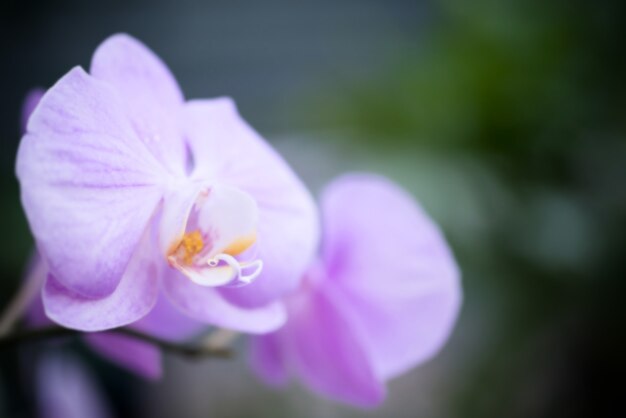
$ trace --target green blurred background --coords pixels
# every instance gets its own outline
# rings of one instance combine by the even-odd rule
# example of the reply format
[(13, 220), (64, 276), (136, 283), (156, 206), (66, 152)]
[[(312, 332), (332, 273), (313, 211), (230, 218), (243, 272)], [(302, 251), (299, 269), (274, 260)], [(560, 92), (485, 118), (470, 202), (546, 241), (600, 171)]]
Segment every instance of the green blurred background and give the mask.
[[(626, 3), (621, 1), (456, 0), (434, 1), (321, 1), (309, 4), (275, 0), (263, 2), (133, 1), (86, 4), (76, 1), (4, 1), (0, 7), (0, 146), (0, 275), (0, 301), (4, 307), (18, 286), (32, 243), (21, 207), (13, 167), (19, 136), (19, 112), (23, 95), (33, 86), (49, 86), (75, 64), (87, 65), (94, 47), (110, 33), (126, 31), (143, 40), (169, 64), (188, 97), (233, 96), (245, 118), (279, 149), (316, 194), (333, 176), (348, 170), (378, 171), (407, 187), (441, 225), (451, 243), (463, 273), (465, 303), (452, 340), (438, 357), (390, 384), (388, 401), (378, 411), (362, 412), (320, 400), (296, 385), (285, 392), (273, 391), (254, 380), (243, 359), (230, 363), (193, 363), (168, 356), (164, 381), (148, 384), (113, 367), (76, 344), (73, 348), (89, 363), (115, 413), (120, 416), (335, 417), (593, 417), (625, 415), (623, 384), (625, 365), (624, 249), (626, 245)], [(31, 416), (35, 403), (28, 377), (32, 364), (22, 365), (17, 352), (2, 352), (0, 362), (0, 416)]]

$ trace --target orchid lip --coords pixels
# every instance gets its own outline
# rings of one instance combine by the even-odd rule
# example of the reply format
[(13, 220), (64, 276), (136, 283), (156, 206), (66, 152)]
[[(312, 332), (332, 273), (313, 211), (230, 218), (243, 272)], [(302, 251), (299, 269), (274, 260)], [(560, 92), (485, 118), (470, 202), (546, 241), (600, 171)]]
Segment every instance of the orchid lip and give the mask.
[(196, 284), (207, 287), (216, 287), (220, 286), (233, 287), (241, 287), (251, 283), (261, 274), (263, 267), (263, 261), (259, 259), (251, 261), (240, 261), (235, 257), (254, 245), (256, 238), (254, 233), (234, 241), (225, 249), (216, 254), (208, 253), (202, 255), (205, 245), (202, 235), (198, 230), (186, 233), (167, 258), (170, 265), (178, 270)]
[[(227, 285), (230, 287), (240, 287), (252, 283), (260, 274), (263, 268), (263, 261), (259, 259), (247, 262), (240, 262), (234, 257), (226, 253), (222, 253), (215, 256), (207, 261), (207, 265), (211, 268), (220, 268), (220, 262), (224, 262), (233, 272), (233, 276), (231, 280)], [(245, 270), (253, 269), (249, 274), (245, 274)]]

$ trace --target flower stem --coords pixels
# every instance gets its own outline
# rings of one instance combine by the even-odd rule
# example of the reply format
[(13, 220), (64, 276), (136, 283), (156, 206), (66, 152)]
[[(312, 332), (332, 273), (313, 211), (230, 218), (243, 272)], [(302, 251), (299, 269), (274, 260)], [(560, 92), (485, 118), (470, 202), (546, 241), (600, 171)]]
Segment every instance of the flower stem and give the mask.
[[(111, 332), (125, 335), (154, 345), (165, 351), (191, 358), (205, 358), (209, 357), (220, 358), (229, 358), (233, 357), (233, 353), (230, 349), (222, 347), (213, 347), (201, 344), (195, 345), (176, 343), (165, 340), (128, 328), (117, 328), (106, 332)], [(42, 328), (18, 331), (2, 337), (0, 337), (0, 350), (28, 342), (34, 342), (40, 340), (63, 337), (73, 337), (85, 334), (76, 330), (53, 326), (53, 327)]]
[(41, 289), (46, 273), (45, 265), (41, 262), (30, 262), (33, 266), (31, 271), (13, 299), (10, 302), (0, 317), (0, 337), (6, 336), (13, 328), (16, 322), (19, 321), (24, 313), (28, 308)]
[(235, 340), (239, 335), (239, 333), (235, 331), (227, 329), (217, 329), (203, 339), (203, 344), (208, 347), (215, 348), (224, 348), (230, 346)]

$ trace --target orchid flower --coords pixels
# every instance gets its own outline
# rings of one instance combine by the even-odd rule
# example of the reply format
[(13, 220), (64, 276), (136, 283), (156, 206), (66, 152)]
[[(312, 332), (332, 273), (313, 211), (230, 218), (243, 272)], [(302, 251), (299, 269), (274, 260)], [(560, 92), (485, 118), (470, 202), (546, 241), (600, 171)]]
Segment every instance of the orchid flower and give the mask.
[[(147, 379), (156, 380), (162, 376), (162, 354), (158, 347), (128, 336), (105, 331), (87, 333), (83, 335), (84, 342), (93, 350), (110, 361), (127, 370)], [(147, 315), (127, 327), (170, 341), (179, 342), (186, 341), (206, 331), (208, 325), (185, 315), (171, 304), (162, 292), (155, 305)], [(39, 255), (35, 252), (28, 264), (25, 280), (25, 286), (37, 289), (44, 283), (48, 274), (48, 269)], [(51, 320), (46, 316), (42, 302), (42, 298), (35, 298), (28, 307), (27, 316), (27, 321), (30, 326), (39, 327), (44, 327), (51, 324)], [(26, 97), (22, 110), (22, 133), (26, 128), (26, 123), (30, 115), (41, 99), (45, 91), (41, 89), (33, 89)]]
[(315, 208), (310, 195), (288, 166), (238, 114), (232, 101), (227, 98), (185, 101), (179, 87), (164, 63), (141, 43), (128, 35), (114, 35), (101, 44), (93, 55), (89, 74), (78, 66), (71, 70), (43, 95), (30, 116), (18, 151), (17, 169), (22, 201), (45, 271), (42, 298), (46, 316), (65, 327), (86, 331), (99, 331), (132, 324), (149, 314), (159, 299), (192, 320), (245, 332), (260, 333), (278, 328), (285, 320), (285, 308), (278, 298), (295, 288), (316, 246), (318, 230)]
[(314, 391), (329, 398), (367, 408), (379, 404), (385, 397), (385, 381), (401, 374), (434, 355), (446, 341), (455, 322), (461, 301), (461, 292), (457, 267), (443, 236), (435, 225), (406, 192), (385, 179), (370, 175), (347, 175), (332, 183), (326, 190), (321, 200), (323, 227), (322, 248), (319, 261), (310, 266), (299, 288), (287, 297), (288, 321), (282, 328), (272, 333), (253, 337), (251, 341), (251, 360), (253, 368), (266, 382), (276, 385), (285, 384), (290, 375), (294, 375)]
[(37, 416), (41, 418), (105, 418), (113, 416), (97, 382), (88, 369), (78, 358), (64, 353), (47, 354), (41, 358), (37, 368), (36, 382), (37, 394)]

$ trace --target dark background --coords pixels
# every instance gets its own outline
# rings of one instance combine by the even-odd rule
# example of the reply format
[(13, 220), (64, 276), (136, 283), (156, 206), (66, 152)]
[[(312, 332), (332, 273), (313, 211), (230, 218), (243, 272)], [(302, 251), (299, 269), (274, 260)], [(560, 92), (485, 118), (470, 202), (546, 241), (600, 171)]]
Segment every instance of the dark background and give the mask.
[[(160, 383), (146, 383), (106, 363), (75, 343), (70, 349), (86, 363), (115, 415), (129, 416), (414, 417), (596, 417), (625, 415), (624, 382), (626, 347), (624, 343), (626, 216), (626, 3), (622, 1), (494, 1), (333, 1), (301, 2), (270, 0), (261, 2), (178, 0), (93, 2), (4, 0), (0, 5), (0, 298), (3, 307), (17, 290), (32, 243), (21, 208), (14, 172), (22, 97), (34, 86), (49, 86), (76, 64), (87, 66), (94, 48), (110, 34), (124, 30), (145, 42), (170, 66), (188, 97), (233, 96), (245, 118), (283, 153), (315, 193), (336, 174), (348, 170), (373, 170), (386, 174), (412, 191), (444, 229), (464, 274), (465, 304), (453, 338), (436, 359), (391, 383), (388, 402), (376, 412), (362, 412), (320, 400), (296, 385), (285, 392), (276, 392), (255, 381), (242, 359), (231, 363), (194, 363), (167, 357), (166, 378)], [(0, 352), (0, 415), (21, 417), (34, 415), (38, 399), (33, 390), (37, 364), (14, 351)]]

